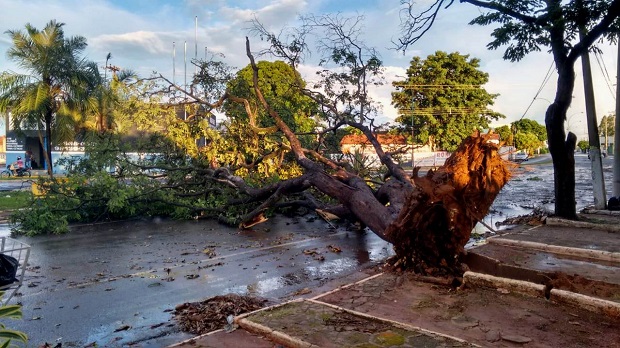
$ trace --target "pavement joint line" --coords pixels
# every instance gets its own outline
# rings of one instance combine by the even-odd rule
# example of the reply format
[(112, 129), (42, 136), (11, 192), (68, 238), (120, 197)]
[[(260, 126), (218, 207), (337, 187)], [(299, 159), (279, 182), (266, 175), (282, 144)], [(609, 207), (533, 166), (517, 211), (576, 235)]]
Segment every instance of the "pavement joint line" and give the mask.
[[(306, 239), (275, 245), (248, 250), (242, 252), (218, 256), (212, 258), (204, 259), (196, 261), (196, 264), (199, 264), (221, 260), (231, 257), (234, 257), (257, 252), (304, 243), (307, 242), (321, 239), (326, 237), (337, 236), (348, 233), (348, 231), (342, 231), (328, 236), (312, 237)], [(169, 267), (165, 267), (153, 269), (146, 271), (138, 272), (130, 274), (111, 277), (97, 281), (86, 282), (67, 286), (66, 289), (72, 289), (97, 284), (110, 282), (125, 278), (137, 277), (143, 274), (154, 273), (168, 269), (180, 268), (185, 266), (188, 264), (180, 264), (176, 265), (173, 265)]]
[(334, 293), (348, 288), (353, 286), (358, 285), (371, 280), (380, 276), (384, 274), (384, 272), (383, 272), (367, 277), (356, 282), (351, 283), (340, 286), (335, 289), (326, 292), (318, 295), (310, 299), (313, 300), (317, 300), (320, 298)]
[(570, 247), (554, 245), (536, 242), (498, 238), (488, 239), (488, 243), (503, 246), (537, 250), (556, 254), (588, 258), (598, 260), (616, 262), (620, 262), (620, 253), (616, 252)]
[(292, 348), (318, 348), (318, 347), (300, 339), (287, 334), (277, 330), (273, 330), (270, 328), (261, 324), (253, 322), (245, 318), (240, 319), (236, 322), (240, 325), (239, 326), (248, 331), (265, 337), (271, 341)]
[(415, 326), (405, 323), (360, 312), (335, 305), (317, 300), (312, 299), (308, 299), (304, 301), (306, 301), (325, 306), (354, 315), (363, 317), (369, 319), (381, 321), (386, 322), (398, 327), (409, 330), (418, 331), (426, 334), (438, 336), (464, 343), (472, 345), (476, 347), (481, 347), (474, 343), (469, 342), (461, 338), (429, 330), (419, 327)]
[(233, 319), (236, 323), (239, 320), (244, 319), (249, 316), (258, 313), (265, 311), (271, 311), (292, 303), (302, 302), (305, 300), (302, 298), (297, 298), (292, 300), (291, 300), (270, 306), (262, 308), (249, 312), (241, 314), (237, 316)]

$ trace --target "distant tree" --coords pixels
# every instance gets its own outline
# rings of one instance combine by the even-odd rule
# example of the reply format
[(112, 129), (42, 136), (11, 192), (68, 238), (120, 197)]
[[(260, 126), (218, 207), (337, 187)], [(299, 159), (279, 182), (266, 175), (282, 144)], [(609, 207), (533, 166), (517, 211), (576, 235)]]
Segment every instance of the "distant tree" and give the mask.
[(0, 112), (10, 112), (14, 128), (19, 130), (21, 125), (25, 123), (29, 128), (39, 130), (39, 138), (48, 168), (48, 174), (52, 176), (51, 145), (74, 139), (76, 125), (81, 118), (80, 111), (91, 92), (102, 82), (96, 64), (79, 56), (87, 46), (86, 39), (80, 36), (65, 38), (62, 24), (52, 20), (41, 31), (26, 23), (26, 31), (11, 30), (7, 32), (11, 38), (12, 44), (7, 53), (8, 58), (18, 63), (28, 74), (4, 72), (0, 75)]
[(515, 144), (516, 148), (520, 150), (525, 150), (529, 154), (531, 154), (542, 145), (541, 141), (537, 138), (535, 134), (531, 132), (526, 132), (518, 131), (515, 135)]
[[(233, 137), (240, 146), (238, 154), (244, 158), (248, 169), (255, 166), (259, 169), (261, 177), (266, 178), (275, 175), (282, 177), (288, 177), (291, 173), (299, 171), (297, 166), (292, 162), (292, 156), (283, 156), (288, 150), (287, 141), (269, 113), (257, 96), (254, 88), (252, 67), (249, 65), (237, 72), (234, 78), (227, 83), (227, 91), (231, 97), (224, 102), (223, 110), (229, 118), (226, 124), (228, 136)], [(291, 66), (281, 61), (260, 61), (256, 63), (258, 70), (258, 86), (263, 92), (263, 96), (272, 109), (280, 114), (284, 121), (291, 126), (291, 130), (296, 134), (303, 145), (307, 147), (316, 147), (316, 136), (314, 132), (317, 123), (313, 118), (317, 112), (317, 104), (309, 97), (299, 92), (306, 88), (306, 84), (299, 73)], [(289, 165), (282, 165), (287, 161)]]
[(572, 101), (575, 82), (575, 62), (596, 42), (602, 38), (616, 40), (620, 27), (620, 0), (576, 0), (572, 1), (550, 0), (541, 1), (535, 0), (509, 1), (465, 0), (457, 2), (450, 0), (435, 0), (420, 10), (416, 0), (400, 0), (405, 6), (403, 10), (402, 35), (396, 47), (403, 51), (422, 37), (436, 21), (441, 10), (455, 4), (467, 3), (486, 11), (471, 21), (470, 24), (491, 25), (495, 27), (492, 33), (493, 40), (486, 46), (490, 49), (496, 49), (502, 46), (507, 46), (503, 58), (514, 62), (523, 59), (527, 54), (545, 49), (551, 51), (558, 76), (555, 98), (548, 108), (545, 117), (550, 152), (552, 156), (554, 168), (555, 202), (555, 214), (563, 218), (576, 219), (575, 190), (575, 170), (574, 151), (577, 138), (572, 132), (566, 133), (564, 127), (567, 111)]
[[(257, 65), (259, 69), (259, 86), (267, 102), (280, 114), (284, 121), (291, 125), (293, 131), (297, 133), (308, 133), (313, 131), (317, 124), (313, 117), (318, 112), (318, 105), (309, 97), (299, 92), (306, 87), (306, 83), (298, 72), (294, 68), (282, 61), (258, 61)], [(224, 110), (228, 117), (238, 121), (254, 123), (257, 128), (275, 127), (275, 123), (256, 96), (252, 80), (253, 68), (249, 65), (237, 72), (236, 76), (227, 84), (227, 89), (231, 95), (248, 100), (251, 112), (249, 116), (245, 104), (227, 100), (224, 104)]]
[(99, 133), (103, 133), (114, 128), (114, 115), (118, 105), (122, 97), (122, 85), (135, 80), (137, 76), (133, 71), (127, 70), (123, 70), (118, 73), (114, 73), (110, 82), (105, 81), (105, 83), (99, 84), (92, 92), (87, 100), (85, 100), (83, 114), (84, 118), (83, 123), (84, 128), (89, 129), (96, 129)]
[(402, 114), (395, 120), (408, 128), (408, 134), (413, 129), (415, 143), (429, 144), (433, 147), (450, 151), (455, 150), (463, 139), (471, 135), (474, 131), (488, 128), (490, 121), (499, 119), (503, 116), (488, 109), (498, 95), (488, 93), (482, 86), (488, 82), (488, 74), (479, 70), (479, 60), (456, 52), (450, 54), (438, 51), (424, 60), (419, 57), (413, 58), (407, 71), (407, 79), (393, 82), (393, 86), (402, 89), (392, 93), (392, 103)]
[(583, 152), (585, 152), (590, 148), (589, 143), (587, 140), (581, 140), (577, 143), (577, 147)]
[(603, 116), (598, 127), (600, 136), (613, 136), (615, 135), (615, 131), (614, 127), (615, 123), (615, 115), (611, 114), (608, 115), (604, 116)]
[(513, 141), (513, 133), (510, 126), (506, 125), (505, 125), (495, 128), (495, 132), (500, 135), (500, 140), (506, 144), (507, 145), (512, 145)]
[(531, 133), (535, 135), (537, 139), (541, 142), (547, 140), (547, 134), (545, 126), (533, 120), (524, 118), (524, 119), (519, 120), (512, 123), (513, 126), (517, 131), (525, 133)]

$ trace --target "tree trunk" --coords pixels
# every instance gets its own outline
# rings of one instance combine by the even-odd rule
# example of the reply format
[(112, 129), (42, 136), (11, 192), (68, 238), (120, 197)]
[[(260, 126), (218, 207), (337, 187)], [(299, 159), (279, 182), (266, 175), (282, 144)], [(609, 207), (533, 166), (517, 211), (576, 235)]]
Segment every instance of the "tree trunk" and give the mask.
[(47, 163), (47, 171), (49, 176), (53, 178), (53, 172), (52, 153), (51, 155), (52, 149), (51, 139), (52, 131), (51, 133), (52, 120), (53, 116), (51, 112), (45, 116), (45, 121), (46, 131), (45, 129), (46, 137), (46, 142), (44, 145), (45, 150), (44, 152), (44, 156)]
[(566, 118), (566, 113), (571, 101), (575, 80), (574, 68), (572, 64), (558, 64), (558, 83), (556, 96), (554, 101), (547, 110), (545, 118), (550, 153), (552, 157), (554, 170), (555, 210), (555, 215), (563, 218), (576, 220), (577, 216), (576, 213), (575, 190), (575, 165), (574, 154), (576, 143), (576, 137), (572, 132), (566, 136), (564, 129), (564, 122)]

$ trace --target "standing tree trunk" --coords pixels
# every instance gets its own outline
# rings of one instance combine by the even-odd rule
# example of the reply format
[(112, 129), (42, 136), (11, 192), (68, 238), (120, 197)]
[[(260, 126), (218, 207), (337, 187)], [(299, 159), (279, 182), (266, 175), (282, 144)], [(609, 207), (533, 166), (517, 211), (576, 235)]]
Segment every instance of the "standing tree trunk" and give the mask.
[(572, 65), (557, 70), (560, 76), (558, 79), (558, 90), (554, 103), (550, 105), (546, 112), (545, 121), (548, 138), (549, 150), (552, 157), (554, 170), (555, 210), (555, 215), (565, 218), (572, 219), (576, 219), (575, 186), (575, 164), (574, 153), (577, 139), (575, 135), (570, 131), (567, 137), (563, 126), (572, 93), (575, 79)]
[(52, 148), (51, 139), (52, 133), (51, 131), (53, 114), (50, 111), (45, 117), (45, 124), (46, 130), (45, 128), (46, 139), (45, 144), (40, 144), (45, 148), (44, 155), (47, 165), (47, 172), (50, 177), (53, 177), (52, 153)]

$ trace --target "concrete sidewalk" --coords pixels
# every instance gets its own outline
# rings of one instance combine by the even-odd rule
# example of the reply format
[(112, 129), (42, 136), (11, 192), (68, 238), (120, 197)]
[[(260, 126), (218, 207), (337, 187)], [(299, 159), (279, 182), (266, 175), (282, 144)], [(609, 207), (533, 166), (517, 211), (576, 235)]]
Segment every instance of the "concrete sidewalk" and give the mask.
[(583, 221), (575, 222), (550, 218), (541, 226), (522, 226), (492, 238), (470, 250), (465, 261), (471, 270), (464, 275), (464, 286), (454, 289), (440, 279), (424, 278), (409, 274), (379, 273), (362, 280), (332, 290), (312, 298), (301, 298), (235, 318), (235, 330), (228, 332), (221, 330), (180, 343), (176, 347), (467, 347), (471, 346), (522, 347), (620, 347), (620, 215), (604, 211), (591, 211), (581, 216)]

